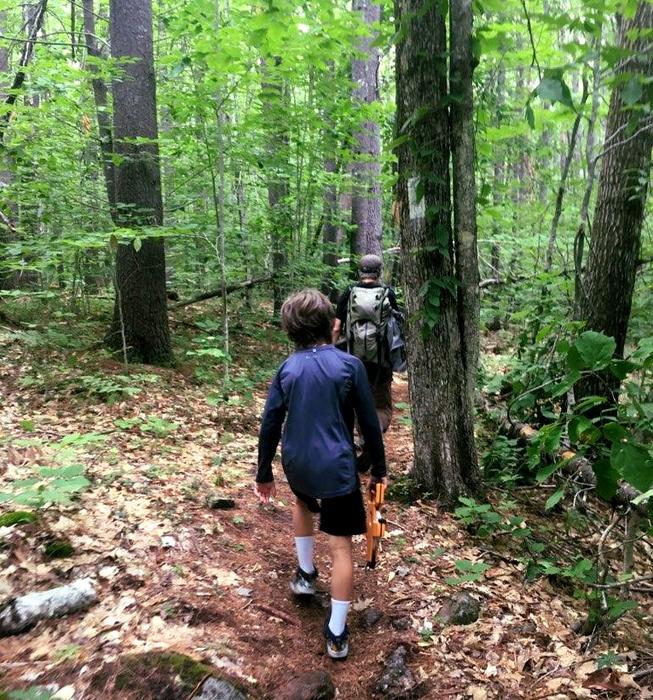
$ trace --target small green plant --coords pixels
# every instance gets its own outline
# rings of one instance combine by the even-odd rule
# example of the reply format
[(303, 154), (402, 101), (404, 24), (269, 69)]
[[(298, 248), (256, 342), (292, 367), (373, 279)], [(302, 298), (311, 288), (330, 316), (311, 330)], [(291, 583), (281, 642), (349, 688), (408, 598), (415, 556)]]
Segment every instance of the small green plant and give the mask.
[(452, 576), (446, 577), (445, 581), (450, 585), (459, 585), (463, 583), (479, 581), (490, 567), (486, 564), (482, 562), (475, 562), (467, 560), (456, 560), (455, 565), (456, 571), (459, 572), (459, 576)]
[(41, 687), (33, 687), (25, 690), (10, 691), (8, 695), (9, 700), (49, 700), (53, 697), (53, 693), (46, 689)]
[(90, 486), (90, 482), (84, 475), (84, 466), (79, 463), (60, 467), (37, 467), (37, 476), (25, 479), (17, 479), (10, 483), (10, 491), (0, 492), (0, 502), (11, 502), (36, 508), (41, 508), (48, 503), (56, 503), (65, 504), (70, 503), (73, 495), (84, 490)]
[(176, 431), (179, 427), (178, 423), (154, 416), (149, 416), (144, 419), (139, 417), (127, 418), (119, 418), (114, 420), (114, 424), (122, 430), (130, 430), (137, 427), (141, 432), (154, 434), (157, 437), (161, 438), (166, 437), (171, 433)]
[(511, 484), (518, 480), (518, 471), (520, 459), (518, 444), (517, 439), (510, 439), (501, 435), (497, 435), (482, 456), (482, 463), (485, 477), (490, 480), (505, 484)]
[(76, 644), (69, 644), (71, 645), (66, 645), (60, 648), (55, 651), (54, 656), (56, 662), (62, 662), (75, 659), (79, 656), (82, 650), (81, 646)]
[(454, 515), (466, 525), (469, 531), (481, 537), (488, 537), (496, 530), (501, 523), (503, 519), (501, 515), (492, 509), (492, 505), (487, 503), (483, 504), (477, 503), (475, 499), (466, 497), (460, 497), (459, 500), (463, 505), (455, 509)]

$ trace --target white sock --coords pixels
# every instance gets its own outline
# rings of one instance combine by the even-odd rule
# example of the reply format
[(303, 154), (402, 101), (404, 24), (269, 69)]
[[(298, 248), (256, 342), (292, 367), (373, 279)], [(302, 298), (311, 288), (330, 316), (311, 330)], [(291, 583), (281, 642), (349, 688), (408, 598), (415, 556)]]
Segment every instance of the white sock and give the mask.
[(331, 601), (331, 614), (329, 623), (329, 627), (332, 633), (337, 636), (341, 635), (345, 628), (347, 616), (350, 604), (350, 601), (340, 601), (332, 598)]
[(299, 566), (305, 573), (310, 574), (315, 571), (313, 560), (314, 554), (314, 536), (304, 536), (302, 537), (295, 537), (295, 542), (298, 561)]

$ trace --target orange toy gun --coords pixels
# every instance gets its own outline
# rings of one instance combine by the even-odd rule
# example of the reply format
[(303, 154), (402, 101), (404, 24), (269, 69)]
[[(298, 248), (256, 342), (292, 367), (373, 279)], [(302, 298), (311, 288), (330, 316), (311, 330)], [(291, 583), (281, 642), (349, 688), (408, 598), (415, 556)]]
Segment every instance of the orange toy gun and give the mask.
[(376, 483), (373, 490), (368, 489), (367, 530), (366, 534), (367, 540), (367, 568), (374, 569), (377, 563), (380, 546), (380, 542), (386, 531), (386, 522), (381, 512), (381, 507), (384, 501), (386, 486), (382, 483)]

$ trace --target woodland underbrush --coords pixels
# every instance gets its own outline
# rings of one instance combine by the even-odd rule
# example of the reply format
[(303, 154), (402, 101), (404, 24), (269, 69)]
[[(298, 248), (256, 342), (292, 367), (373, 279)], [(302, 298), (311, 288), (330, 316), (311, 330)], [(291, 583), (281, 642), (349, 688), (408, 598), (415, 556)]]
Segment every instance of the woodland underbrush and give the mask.
[[(106, 643), (111, 651), (140, 651), (141, 638), (170, 646), (175, 633), (195, 656), (203, 646), (187, 637), (198, 629), (173, 591), (202, 591), (208, 574), (202, 562), (219, 552), (221, 564), (209, 566), (222, 610), (262, 614), (257, 591), (261, 531), (273, 533), (270, 566), (276, 566), (284, 546), (277, 519), (285, 517), (284, 497), (275, 512), (259, 512), (249, 491), (259, 413), (269, 377), (289, 348), (266, 308), (234, 314), (227, 356), (219, 311), (212, 304), (174, 314), (176, 367), (125, 366), (97, 343), (110, 315), (110, 303), (98, 303), (89, 314), (61, 308), (51, 300), (15, 299), (2, 306), (12, 325), (0, 323), (4, 471), (0, 476), (0, 533), (5, 571), (14, 571), (0, 594), (13, 595), (89, 573), (106, 587), (104, 607), (92, 619), (98, 648), (87, 658), (79, 628), (62, 621), (55, 627), (39, 627), (32, 648), (47, 656), (52, 634), (63, 634), (60, 661), (48, 671), (37, 661), (39, 683), (60, 673), (62, 683), (75, 680), (81, 663), (101, 664)], [(438, 622), (441, 597), (460, 589), (479, 597), (488, 606), (477, 633), (466, 642), (482, 664), (488, 639), (497, 637), (497, 658), (511, 658), (510, 643), (532, 645), (530, 660), (496, 677), (489, 661), (486, 697), (534, 697), (507, 690), (517, 678), (570, 680), (569, 668), (585, 668), (561, 696), (639, 697), (631, 683), (645, 689), (653, 676), (653, 644), (651, 620), (653, 537), (649, 520), (652, 343), (645, 338), (634, 341), (625, 365), (613, 361), (610, 340), (564, 322), (540, 328), (533, 343), (521, 339), (517, 321), (484, 335), (477, 431), (486, 492), (462, 497), (452, 516), (444, 515), (414, 481), (411, 472), (411, 419), (405, 379), (396, 383), (396, 414), (388, 445), (393, 479), (389, 494), (390, 537), (386, 541), (383, 597), (374, 583), (366, 583), (357, 614), (362, 616), (372, 603), (387, 611), (389, 625), (373, 641), (382, 655), (402, 625), (415, 670), (426, 662), (420, 654), (433, 654), (420, 680), (426, 693), (450, 643), (460, 644)], [(613, 413), (593, 412), (600, 399), (573, 402), (573, 388), (587, 373), (625, 371), (622, 398)], [(246, 676), (262, 673), (237, 621), (220, 631), (234, 648), (213, 658), (226, 658)], [(217, 612), (194, 594), (184, 603), (207, 635), (214, 635)], [(207, 504), (216, 490), (223, 501), (247, 504), (219, 519)], [(561, 607), (555, 633), (540, 620), (554, 600)], [(465, 669), (466, 686), (452, 683), (447, 698), (479, 684)], [(624, 484), (640, 494), (631, 502), (614, 500)], [(113, 614), (122, 626), (105, 629), (99, 616)], [(591, 464), (595, 482), (577, 465), (580, 458)], [(507, 611), (500, 606), (523, 598), (530, 603)], [(284, 634), (267, 620), (269, 641)], [(266, 584), (265, 596), (278, 594), (272, 580)], [(128, 644), (128, 632), (138, 620), (141, 626)], [(282, 617), (295, 618), (281, 598)], [(9, 666), (9, 677), (16, 688), (17, 667)], [(371, 686), (357, 686), (364, 696)]]

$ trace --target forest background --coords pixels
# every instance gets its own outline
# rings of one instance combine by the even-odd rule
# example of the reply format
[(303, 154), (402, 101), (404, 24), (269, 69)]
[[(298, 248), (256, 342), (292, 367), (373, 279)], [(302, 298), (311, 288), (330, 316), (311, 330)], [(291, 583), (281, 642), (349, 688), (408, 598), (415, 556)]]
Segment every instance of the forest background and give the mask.
[[(509, 537), (528, 575), (569, 579), (589, 605), (587, 629), (597, 632), (634, 608), (634, 587), (650, 593), (642, 563), (650, 557), (648, 500), (653, 485), (652, 294), (649, 180), (653, 125), (652, 4), (627, 1), (426, 3), (308, 2), (131, 1), (51, 0), (21, 4), (0, 0), (0, 314), (4, 343), (21, 345), (20, 388), (48, 399), (61, 394), (88, 402), (138, 400), (154, 377), (142, 363), (175, 366), (206, 391), (206, 405), (235, 410), (269, 375), (275, 360), (266, 350), (279, 339), (274, 320), (286, 292), (317, 285), (334, 298), (349, 283), (359, 254), (383, 253), (386, 278), (407, 308), (414, 467), (397, 485), (398, 498), (426, 491), (451, 508), (476, 537)], [(589, 549), (551, 552), (508, 501), (484, 500), (485, 487), (513, 495), (534, 484), (545, 488), (542, 509), (561, 527), (592, 531)], [(81, 467), (25, 479), (8, 477), (2, 501), (39, 510), (91, 487)], [(482, 578), (485, 565), (461, 560), (456, 567), (463, 583)], [(139, 423), (148, 432), (170, 433), (170, 421), (150, 415)], [(611, 538), (624, 554), (618, 565), (604, 553)], [(255, 361), (244, 349), (253, 337), (266, 349)]]

